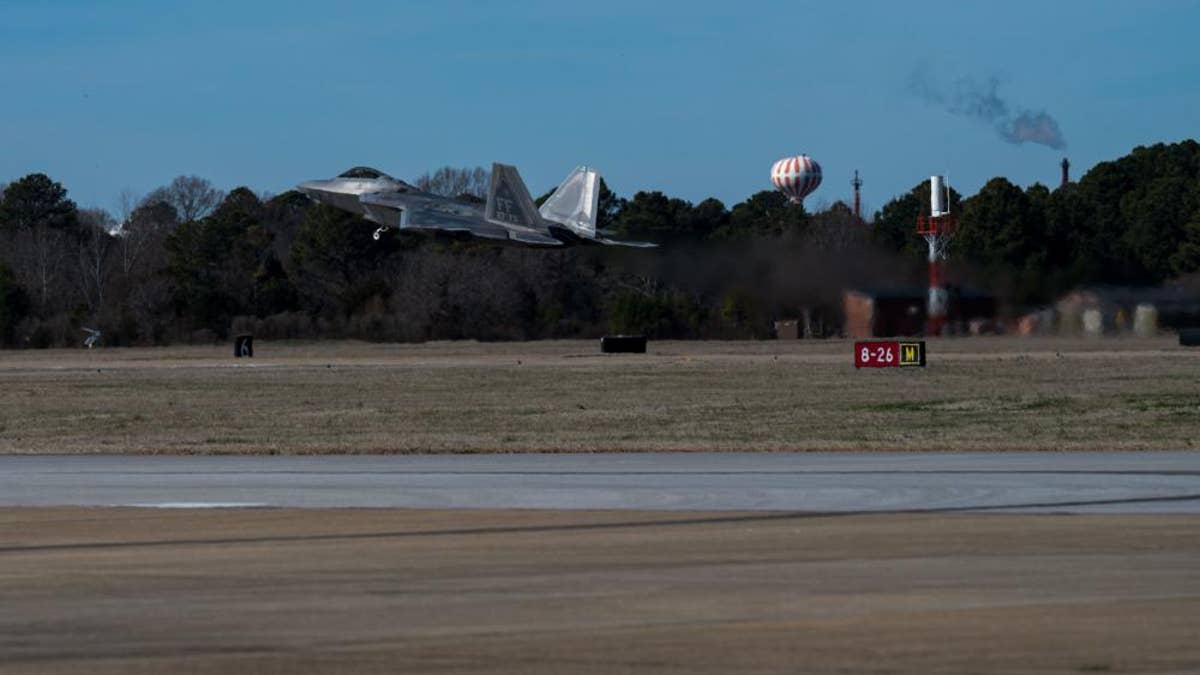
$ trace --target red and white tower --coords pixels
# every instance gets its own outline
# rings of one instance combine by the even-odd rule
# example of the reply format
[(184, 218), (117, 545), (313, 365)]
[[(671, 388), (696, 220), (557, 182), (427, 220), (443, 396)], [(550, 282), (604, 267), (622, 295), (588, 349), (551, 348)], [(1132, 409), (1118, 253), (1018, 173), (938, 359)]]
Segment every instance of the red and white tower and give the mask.
[(944, 278), (944, 264), (948, 244), (957, 227), (957, 217), (949, 212), (949, 187), (942, 176), (932, 176), (930, 180), (931, 197), (929, 216), (919, 215), (917, 223), (917, 233), (923, 236), (928, 245), (929, 287), (928, 296), (926, 334), (936, 336), (944, 333), (948, 314), (948, 296)]

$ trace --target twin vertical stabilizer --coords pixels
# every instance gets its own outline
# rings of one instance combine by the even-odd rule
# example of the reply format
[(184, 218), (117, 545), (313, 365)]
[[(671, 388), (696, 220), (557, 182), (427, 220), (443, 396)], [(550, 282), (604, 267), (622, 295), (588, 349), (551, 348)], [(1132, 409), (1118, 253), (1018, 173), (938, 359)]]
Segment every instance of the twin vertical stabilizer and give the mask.
[(541, 218), (525, 185), (514, 166), (497, 163), (493, 165), (485, 211), (485, 219), (497, 223), (541, 230)]
[(598, 172), (587, 167), (578, 167), (563, 181), (539, 210), (541, 216), (546, 219), (560, 223), (585, 236), (595, 237), (600, 187), (600, 177)]
[(596, 170), (585, 167), (578, 167), (562, 182), (541, 207), (537, 209), (515, 167), (494, 163), (486, 208), (485, 217), (489, 220), (501, 223), (539, 229), (545, 226), (547, 221), (564, 226), (578, 234), (590, 238), (595, 238), (600, 186), (600, 176)]
[(541, 207), (537, 209), (515, 167), (496, 163), (493, 167), (487, 202), (485, 208), (485, 219), (508, 228), (512, 239), (537, 245), (552, 243), (615, 245), (642, 248), (655, 247), (653, 243), (614, 240), (597, 236), (597, 221), (599, 205), (600, 175), (596, 170), (586, 167), (578, 167), (562, 182)]

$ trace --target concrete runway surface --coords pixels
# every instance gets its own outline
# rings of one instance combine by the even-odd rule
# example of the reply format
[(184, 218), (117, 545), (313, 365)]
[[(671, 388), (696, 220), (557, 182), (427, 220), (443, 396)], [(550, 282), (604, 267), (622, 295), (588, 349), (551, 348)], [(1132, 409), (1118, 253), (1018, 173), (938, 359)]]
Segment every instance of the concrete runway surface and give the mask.
[(1192, 515), (1081, 515), (936, 513), (883, 515), (722, 512), (352, 509), (158, 509), (0, 508), (0, 674), (40, 675), (398, 673), (696, 675), (824, 673), (1016, 674), (1141, 673), (1200, 673), (1200, 519)]
[(498, 509), (601, 509), (691, 511), (756, 510), (846, 513), (993, 511), (1084, 513), (1200, 513), (1200, 452), (1074, 452), (1070, 453), (847, 453), (541, 454), (434, 456), (206, 456), (0, 456), (0, 506), (147, 506), (191, 508), (223, 506)]
[[(691, 674), (760, 673), (1182, 673), (1200, 672), (1200, 452), (1150, 453), (513, 455), (268, 457), (0, 456), (0, 674), (257, 673)], [(203, 508), (240, 506), (393, 508)], [(124, 504), (164, 508), (91, 508)]]

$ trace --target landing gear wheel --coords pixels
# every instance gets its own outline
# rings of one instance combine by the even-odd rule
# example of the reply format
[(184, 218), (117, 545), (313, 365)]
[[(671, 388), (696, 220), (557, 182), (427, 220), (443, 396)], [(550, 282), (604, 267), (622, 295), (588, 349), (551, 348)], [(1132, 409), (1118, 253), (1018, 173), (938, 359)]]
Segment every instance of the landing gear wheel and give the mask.
[(382, 227), (375, 230), (372, 236), (375, 241), (379, 241), (381, 239), (382, 233), (387, 231), (390, 228), (386, 227)]

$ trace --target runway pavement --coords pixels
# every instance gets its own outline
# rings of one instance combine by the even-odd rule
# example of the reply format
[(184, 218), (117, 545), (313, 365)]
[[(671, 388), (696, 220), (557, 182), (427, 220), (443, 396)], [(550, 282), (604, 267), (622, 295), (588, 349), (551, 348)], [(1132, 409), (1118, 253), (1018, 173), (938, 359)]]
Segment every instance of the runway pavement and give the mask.
[(491, 509), (500, 508), (657, 510), (756, 510), (853, 513), (992, 511), (1081, 513), (1200, 513), (1200, 452), (1076, 452), (1068, 453), (741, 453), (383, 456), (220, 456), (210, 457), (108, 456), (0, 456), (0, 506), (102, 506), (193, 507), (253, 506), (274, 507), (371, 507)]

